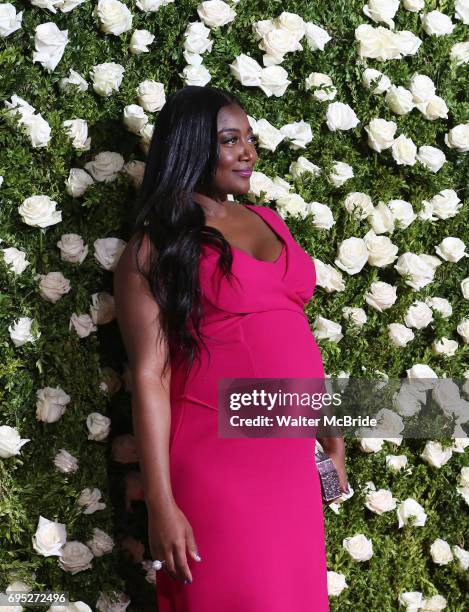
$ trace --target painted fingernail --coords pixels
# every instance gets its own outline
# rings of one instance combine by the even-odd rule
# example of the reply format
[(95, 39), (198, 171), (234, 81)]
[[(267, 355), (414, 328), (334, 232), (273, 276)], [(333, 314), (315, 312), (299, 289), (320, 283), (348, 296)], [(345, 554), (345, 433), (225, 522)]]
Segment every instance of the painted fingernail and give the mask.
[(193, 582), (190, 580), (186, 580), (185, 579), (184, 584), (188, 584), (189, 582), (189, 584)]
[(197, 554), (195, 554), (195, 558), (197, 561), (201, 561), (203, 559)]

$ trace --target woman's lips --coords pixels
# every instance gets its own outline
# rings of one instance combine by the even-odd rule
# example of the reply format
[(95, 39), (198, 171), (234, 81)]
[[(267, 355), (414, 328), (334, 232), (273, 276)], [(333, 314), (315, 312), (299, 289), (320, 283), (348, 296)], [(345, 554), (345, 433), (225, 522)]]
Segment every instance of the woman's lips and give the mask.
[(250, 171), (233, 171), (235, 172), (241, 176), (244, 177), (250, 177), (252, 175), (252, 171), (248, 170)]

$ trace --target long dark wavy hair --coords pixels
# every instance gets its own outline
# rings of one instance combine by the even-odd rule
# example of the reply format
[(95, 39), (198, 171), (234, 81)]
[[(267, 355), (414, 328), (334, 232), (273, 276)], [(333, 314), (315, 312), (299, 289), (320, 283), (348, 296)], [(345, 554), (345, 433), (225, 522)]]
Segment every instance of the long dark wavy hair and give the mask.
[(186, 86), (170, 95), (156, 118), (142, 183), (137, 195), (133, 233), (137, 234), (138, 253), (145, 234), (149, 237), (152, 246), (148, 274), (136, 263), (147, 281), (159, 308), (159, 323), (162, 335), (157, 340), (165, 343), (167, 356), (162, 371), (162, 377), (173, 359), (191, 369), (195, 359), (200, 357), (200, 343), (206, 347), (200, 328), (202, 313), (198, 266), (202, 243), (214, 244), (220, 251), (218, 265), (223, 275), (231, 277), (232, 254), (229, 244), (217, 229), (206, 226), (203, 208), (193, 200), (193, 192), (200, 190), (210, 195), (219, 159), (219, 148), (217, 132), (217, 116), (221, 107), (234, 104), (243, 107), (236, 95), (215, 87)]

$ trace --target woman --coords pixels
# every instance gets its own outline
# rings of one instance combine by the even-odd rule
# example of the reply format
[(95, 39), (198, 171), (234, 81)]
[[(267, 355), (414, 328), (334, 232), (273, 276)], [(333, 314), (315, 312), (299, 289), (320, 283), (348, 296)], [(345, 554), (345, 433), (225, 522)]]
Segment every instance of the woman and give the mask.
[[(159, 612), (324, 612), (328, 610), (326, 561), (321, 493), (312, 438), (220, 438), (217, 429), (217, 383), (220, 378), (323, 378), (321, 357), (303, 309), (315, 286), (314, 264), (292, 236), (283, 220), (269, 207), (229, 202), (227, 194), (246, 195), (250, 186), (249, 176), (257, 160), (256, 138), (238, 98), (218, 88), (188, 86), (171, 95), (157, 117), (140, 194), (140, 207), (132, 235), (115, 271), (114, 288), (118, 321), (127, 351), (132, 378), (133, 419), (149, 517), (149, 538), (152, 557), (165, 563), (156, 578)], [(347, 489), (343, 439), (322, 439), (323, 445), (338, 469), (343, 492)]]

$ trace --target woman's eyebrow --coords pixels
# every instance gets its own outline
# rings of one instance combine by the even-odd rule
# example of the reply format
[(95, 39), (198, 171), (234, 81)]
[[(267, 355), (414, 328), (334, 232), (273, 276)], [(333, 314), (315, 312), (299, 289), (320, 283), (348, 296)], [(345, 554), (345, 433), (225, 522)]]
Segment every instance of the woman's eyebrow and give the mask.
[[(241, 131), (237, 128), (223, 128), (219, 130), (218, 129), (218, 133), (235, 131), (237, 132)], [(247, 131), (253, 131), (253, 128), (251, 127), (249, 127)]]

